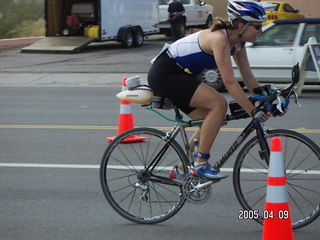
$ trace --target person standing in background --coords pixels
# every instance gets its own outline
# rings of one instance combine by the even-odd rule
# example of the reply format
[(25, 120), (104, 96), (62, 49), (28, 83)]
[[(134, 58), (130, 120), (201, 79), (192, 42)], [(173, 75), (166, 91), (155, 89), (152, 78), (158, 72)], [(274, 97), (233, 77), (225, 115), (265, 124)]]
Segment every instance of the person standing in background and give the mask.
[(168, 21), (170, 22), (171, 28), (171, 34), (173, 38), (175, 41), (185, 36), (185, 32), (183, 16), (182, 16), (185, 12), (185, 10), (182, 3), (177, 1), (178, 0), (174, 0), (169, 4), (168, 11)]

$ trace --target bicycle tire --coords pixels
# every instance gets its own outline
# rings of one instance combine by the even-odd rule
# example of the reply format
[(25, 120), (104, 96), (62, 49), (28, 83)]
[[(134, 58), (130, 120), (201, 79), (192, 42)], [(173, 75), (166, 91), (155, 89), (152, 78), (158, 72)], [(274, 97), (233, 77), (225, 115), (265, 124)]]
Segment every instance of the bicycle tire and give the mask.
[[(320, 179), (320, 148), (310, 139), (304, 135), (290, 130), (282, 129), (268, 131), (267, 141), (274, 137), (280, 137), (282, 140), (282, 149), (286, 172), (288, 199), (290, 206), (290, 211), (293, 229), (297, 229), (306, 226), (315, 220), (320, 214), (320, 193), (319, 189)], [(265, 161), (261, 159), (260, 149), (257, 136), (255, 136), (246, 143), (239, 153), (235, 162), (233, 173), (233, 184), (237, 199), (244, 210), (249, 211), (259, 212), (259, 216), (252, 219), (263, 225), (263, 221), (268, 172), (268, 167)]]
[[(125, 218), (133, 222), (145, 224), (155, 224), (167, 220), (176, 214), (185, 203), (185, 198), (182, 188), (182, 181), (169, 179), (169, 173), (173, 166), (181, 163), (187, 170), (187, 158), (184, 152), (178, 143), (173, 138), (169, 141), (165, 140), (165, 133), (156, 129), (150, 128), (135, 128), (127, 131), (121, 134), (114, 139), (107, 148), (102, 159), (100, 169), (100, 180), (103, 192), (108, 202), (115, 211)], [(146, 172), (145, 170), (150, 162), (165, 144), (169, 147), (164, 152), (158, 165), (153, 167), (150, 171)], [(163, 179), (163, 183), (145, 179), (141, 180), (142, 175), (147, 177), (156, 176)], [(125, 139), (133, 138), (145, 138), (145, 140), (135, 142), (123, 143)]]

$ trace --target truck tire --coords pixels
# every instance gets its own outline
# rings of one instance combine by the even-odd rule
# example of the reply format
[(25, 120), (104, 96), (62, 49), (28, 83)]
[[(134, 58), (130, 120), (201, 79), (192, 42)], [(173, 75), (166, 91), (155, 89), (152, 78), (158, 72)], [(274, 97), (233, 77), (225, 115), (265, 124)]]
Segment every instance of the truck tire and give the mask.
[(209, 15), (206, 21), (206, 24), (204, 26), (205, 30), (207, 28), (210, 28), (213, 24), (213, 19), (211, 15)]
[[(221, 92), (225, 91), (225, 87), (220, 73), (218, 69), (205, 69), (203, 72), (198, 75), (199, 80), (207, 84), (219, 92)], [(243, 81), (238, 81), (238, 82), (242, 89), (245, 85)]]
[(133, 32), (131, 28), (126, 28), (123, 32), (121, 42), (122, 46), (126, 48), (131, 48), (133, 45), (134, 38), (133, 37)]
[(200, 80), (205, 83), (207, 84), (216, 90), (220, 92), (223, 92), (225, 89), (225, 87), (220, 73), (218, 69), (205, 69), (199, 76)]
[(186, 27), (185, 21), (181, 26), (181, 30), (180, 28), (181, 34), (181, 38), (184, 37), (185, 37)]
[(133, 46), (137, 47), (141, 47), (143, 45), (144, 39), (144, 34), (141, 28), (139, 27), (137, 28), (133, 31)]

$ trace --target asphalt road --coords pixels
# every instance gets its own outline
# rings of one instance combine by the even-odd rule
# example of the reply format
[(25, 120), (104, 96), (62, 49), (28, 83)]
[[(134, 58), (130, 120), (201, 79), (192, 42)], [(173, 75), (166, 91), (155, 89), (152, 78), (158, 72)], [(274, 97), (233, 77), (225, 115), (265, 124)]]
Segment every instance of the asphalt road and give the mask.
[[(160, 50), (164, 39), (147, 41), (146, 46), (141, 49), (122, 50), (112, 43), (90, 49), (77, 55), (41, 54), (20, 54), (17, 49), (0, 53), (0, 110), (0, 239), (41, 239), (143, 239), (219, 239), (228, 240), (261, 239), (262, 227), (251, 220), (238, 220), (240, 207), (233, 192), (231, 177), (213, 186), (213, 193), (209, 201), (201, 205), (186, 204), (178, 214), (164, 223), (148, 226), (131, 223), (114, 212), (107, 203), (101, 191), (99, 180), (99, 163), (107, 144), (105, 137), (116, 135), (119, 109), (119, 102), (114, 96), (120, 89), (119, 83), (122, 77), (138, 73), (145, 74), (151, 56)], [(306, 91), (301, 98), (302, 110), (292, 104), (289, 113), (283, 118), (272, 119), (268, 123), (268, 127), (289, 128), (305, 132), (310, 137), (319, 145), (319, 91)], [(223, 127), (214, 147), (216, 154), (220, 156), (244, 126), (247, 120), (240, 120)], [(136, 126), (147, 126), (164, 127), (172, 125), (137, 105), (131, 105)], [(310, 225), (295, 232), (295, 239), (305, 240), (318, 239), (320, 232), (320, 219)], [(231, 167), (235, 159), (231, 159), (225, 167)], [(116, 78), (103, 81), (103, 75)], [(77, 77), (70, 79), (70, 73)]]

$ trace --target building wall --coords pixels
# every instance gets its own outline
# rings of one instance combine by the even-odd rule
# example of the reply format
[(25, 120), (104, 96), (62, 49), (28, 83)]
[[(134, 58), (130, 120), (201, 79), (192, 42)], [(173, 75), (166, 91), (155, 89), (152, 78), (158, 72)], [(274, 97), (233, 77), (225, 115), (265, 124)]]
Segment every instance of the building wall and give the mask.
[[(320, 1), (318, 0), (278, 0), (276, 1), (286, 2), (293, 6), (296, 10), (297, 9), (307, 17), (320, 18), (320, 10), (319, 12), (320, 6)], [(226, 13), (227, 5), (228, 0), (205, 0), (206, 2), (214, 7), (214, 14), (215, 16), (219, 16), (225, 18), (227, 17)]]

